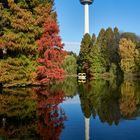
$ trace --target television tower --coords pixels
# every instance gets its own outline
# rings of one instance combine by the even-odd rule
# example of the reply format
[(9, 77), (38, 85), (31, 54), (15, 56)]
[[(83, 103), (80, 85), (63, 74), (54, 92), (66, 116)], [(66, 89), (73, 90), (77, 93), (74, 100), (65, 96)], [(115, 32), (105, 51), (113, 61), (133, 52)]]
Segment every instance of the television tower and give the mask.
[[(84, 34), (89, 33), (89, 5), (93, 3), (94, 0), (80, 0), (80, 3), (84, 5), (84, 9), (85, 19), (85, 23), (84, 21), (85, 27), (84, 26), (85, 30), (84, 28)], [(90, 118), (86, 118), (85, 116), (85, 140), (89, 140), (90, 139), (89, 137), (90, 133), (89, 135), (90, 130), (90, 126), (89, 128), (90, 124)]]
[(84, 34), (89, 33), (89, 5), (93, 3), (94, 0), (80, 0), (80, 3), (84, 5), (85, 21), (84, 25), (85, 24)]

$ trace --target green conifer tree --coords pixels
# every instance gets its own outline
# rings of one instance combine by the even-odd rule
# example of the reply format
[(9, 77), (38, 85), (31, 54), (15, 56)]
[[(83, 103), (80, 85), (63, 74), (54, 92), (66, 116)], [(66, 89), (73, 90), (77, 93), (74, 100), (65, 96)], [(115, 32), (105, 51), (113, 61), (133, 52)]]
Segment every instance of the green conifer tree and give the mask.
[(105, 61), (103, 57), (102, 58), (100, 50), (97, 44), (94, 44), (90, 51), (89, 57), (90, 67), (90, 72), (92, 77), (93, 75), (96, 79), (99, 75), (100, 74), (101, 74), (105, 72), (106, 71), (105, 68)]
[(90, 50), (92, 47), (93, 46), (91, 37), (88, 33), (86, 34), (85, 34), (81, 42), (80, 51), (78, 58), (78, 62), (77, 60), (78, 66), (78, 72), (83, 72), (87, 73), (88, 76), (90, 71), (89, 70), (90, 66), (89, 59), (89, 54)]

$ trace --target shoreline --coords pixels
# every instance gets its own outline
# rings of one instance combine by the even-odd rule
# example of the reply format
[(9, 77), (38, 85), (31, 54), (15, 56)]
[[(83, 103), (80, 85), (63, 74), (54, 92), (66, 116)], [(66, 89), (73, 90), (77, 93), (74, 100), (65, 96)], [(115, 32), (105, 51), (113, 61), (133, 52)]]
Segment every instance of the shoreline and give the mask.
[[(5, 88), (20, 88), (35, 87), (46, 87), (53, 84), (50, 83), (46, 84), (34, 83), (30, 81), (22, 83), (10, 83), (4, 84), (0, 83), (0, 89)], [(104, 74), (98, 74), (98, 77), (97, 75), (92, 77), (88, 79), (87, 78), (87, 82), (89, 79), (89, 81), (96, 80), (108, 80), (115, 79), (118, 77), (114, 75), (112, 76), (111, 74), (107, 73), (102, 73)], [(126, 73), (128, 74), (124, 74), (123, 78), (122, 76), (123, 80), (136, 80), (140, 79), (140, 73)], [(65, 79), (70, 77), (73, 78), (75, 77), (76, 79), (77, 75), (75, 74), (71, 75), (65, 75)]]

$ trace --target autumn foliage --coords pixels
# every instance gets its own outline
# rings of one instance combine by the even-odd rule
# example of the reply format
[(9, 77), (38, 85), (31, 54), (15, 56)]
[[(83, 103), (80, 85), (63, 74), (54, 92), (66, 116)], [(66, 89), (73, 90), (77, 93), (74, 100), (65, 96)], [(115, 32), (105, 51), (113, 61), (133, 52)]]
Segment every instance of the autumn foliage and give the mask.
[(59, 35), (58, 36), (59, 30), (58, 25), (54, 19), (50, 18), (49, 21), (48, 19), (44, 25), (44, 31), (40, 39), (37, 43), (38, 43), (38, 49), (37, 49), (39, 53), (39, 57), (37, 61), (38, 61), (39, 65), (37, 69), (37, 76), (36, 78), (37, 82), (43, 84), (50, 83), (61, 80), (64, 78), (64, 72), (60, 65), (62, 65), (65, 54), (65, 53), (63, 50), (63, 45), (64, 45), (61, 41), (61, 39)]
[[(60, 47), (61, 40), (57, 34), (59, 31), (58, 26), (50, 23), (50, 19), (54, 19), (53, 23), (57, 24), (57, 19), (56, 13), (53, 8), (54, 4), (53, 0), (1, 0), (0, 3), (0, 82), (5, 86), (23, 86), (28, 85), (33, 83), (36, 75), (33, 75), (36, 71), (38, 64), (41, 66), (48, 65), (48, 63), (43, 64), (39, 62), (39, 60), (36, 61), (37, 58), (43, 58), (44, 52), (46, 57), (48, 53), (45, 53), (46, 47), (51, 44), (51, 47), (55, 45)], [(55, 56), (59, 56), (58, 51), (50, 50), (52, 55), (52, 51)], [(39, 45), (38, 50), (43, 46), (43, 51), (37, 51), (38, 43)], [(57, 74), (60, 78), (59, 74), (61, 70), (54, 69), (59, 73)], [(39, 73), (38, 75), (39, 81), (42, 79)], [(46, 72), (50, 74), (54, 72), (52, 72)], [(43, 70), (39, 68), (38, 71)], [(47, 32), (49, 34), (46, 37)], [(37, 43), (37, 40), (41, 40)], [(53, 66), (50, 67), (53, 69)]]
[(42, 139), (45, 140), (58, 140), (61, 133), (64, 127), (64, 122), (67, 118), (65, 113), (64, 110), (58, 105), (64, 101), (64, 94), (63, 90), (61, 90), (45, 89), (41, 88), (36, 90), (38, 96), (37, 100), (38, 99), (37, 107), (38, 113), (37, 111), (38, 117), (38, 127), (37, 132)]
[(136, 61), (139, 56), (139, 52), (137, 48), (136, 49), (136, 44), (130, 40), (126, 39), (127, 38), (123, 38), (120, 40), (119, 47), (119, 52), (121, 60), (120, 65), (120, 66), (124, 73), (133, 73), (137, 71), (137, 66)]

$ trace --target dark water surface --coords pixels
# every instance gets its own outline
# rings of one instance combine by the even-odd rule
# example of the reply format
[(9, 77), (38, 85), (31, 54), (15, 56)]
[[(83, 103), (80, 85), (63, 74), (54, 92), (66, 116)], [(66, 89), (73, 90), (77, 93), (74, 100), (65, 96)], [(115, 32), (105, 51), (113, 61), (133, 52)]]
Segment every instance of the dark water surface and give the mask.
[(77, 84), (77, 80), (72, 78), (64, 81), (64, 83), (54, 85), (47, 87), (25, 88), (3, 89), (0, 95), (0, 140), (67, 140), (140, 140), (140, 82), (137, 80), (126, 80), (123, 82), (109, 81), (101, 80), (97, 80), (84, 84)]

